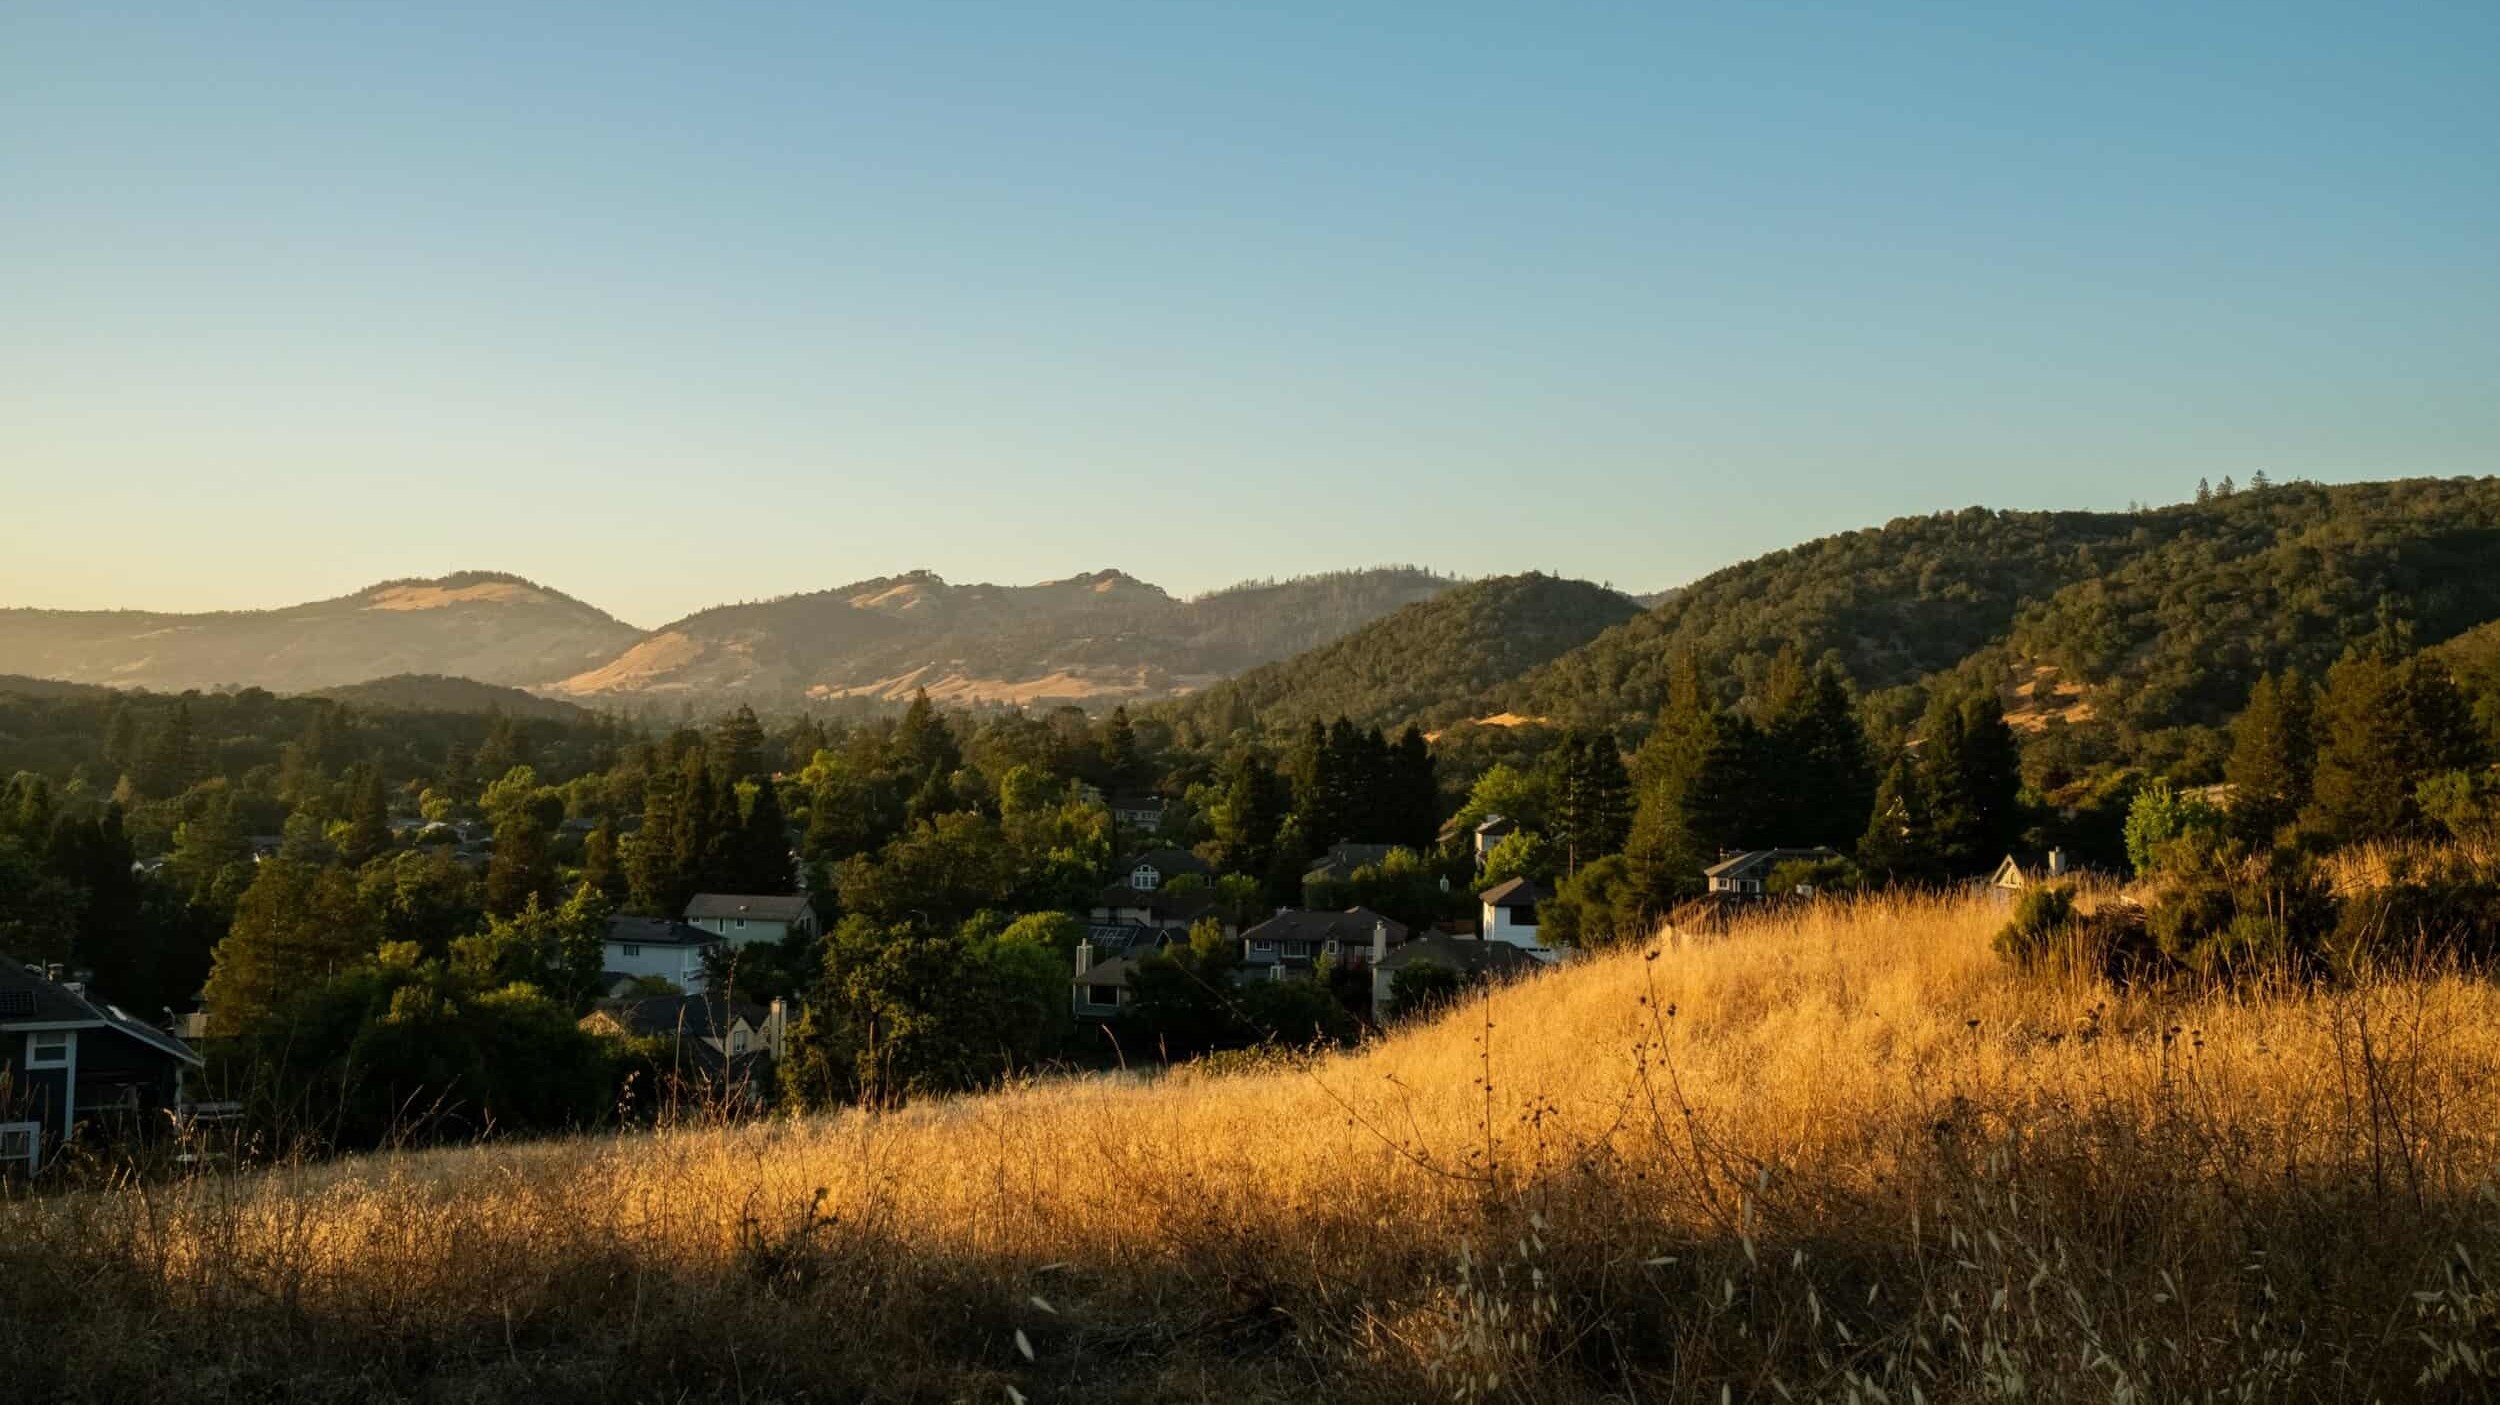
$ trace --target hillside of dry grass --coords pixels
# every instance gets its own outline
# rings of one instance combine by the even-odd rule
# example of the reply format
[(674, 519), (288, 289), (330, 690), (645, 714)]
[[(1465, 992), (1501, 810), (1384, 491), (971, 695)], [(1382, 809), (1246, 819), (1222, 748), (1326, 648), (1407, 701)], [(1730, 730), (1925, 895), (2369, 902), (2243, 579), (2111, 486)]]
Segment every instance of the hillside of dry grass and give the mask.
[(2013, 974), (1988, 951), (2000, 908), (1959, 898), (1826, 906), (1761, 922), (1708, 945), (1613, 954), (1528, 982), (1362, 1051), (1247, 1075), (1049, 1083), (892, 1113), (511, 1145), (96, 1188), (0, 1203), (0, 1358), (31, 1374), (29, 1399), (375, 1400), (1763, 1400), (2278, 1400), (2476, 1398), (2500, 1341), (2500, 1218), (2488, 1180), (2500, 1161), (2500, 991), (2435, 972), (2336, 990), (2162, 996)]

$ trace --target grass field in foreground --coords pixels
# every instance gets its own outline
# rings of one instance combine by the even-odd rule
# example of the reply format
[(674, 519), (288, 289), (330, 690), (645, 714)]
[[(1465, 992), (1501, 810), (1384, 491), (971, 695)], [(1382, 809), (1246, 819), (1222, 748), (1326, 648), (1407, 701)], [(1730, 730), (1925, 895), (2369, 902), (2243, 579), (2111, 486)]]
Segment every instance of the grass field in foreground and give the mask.
[(1896, 898), (1789, 911), (1703, 945), (1611, 953), (1529, 980), (1354, 1052), (1232, 1076), (1062, 1080), (891, 1112), (385, 1156), (0, 1202), (0, 1353), (36, 1399), (532, 1400), (2072, 1400), (2478, 1398), (2500, 1363), (2500, 1215), (2488, 1180), (2500, 1163), (2500, 991), (2479, 980), (2429, 972), (2336, 989), (2157, 995), (2011, 971), (1988, 950), (2004, 911), (1983, 898)]

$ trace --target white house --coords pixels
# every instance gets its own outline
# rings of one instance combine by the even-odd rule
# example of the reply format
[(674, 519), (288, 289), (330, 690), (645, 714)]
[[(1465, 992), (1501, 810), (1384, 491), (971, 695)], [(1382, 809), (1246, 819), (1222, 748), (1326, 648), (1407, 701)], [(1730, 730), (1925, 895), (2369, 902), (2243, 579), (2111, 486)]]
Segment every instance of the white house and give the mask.
[(728, 941), (734, 947), (762, 942), (778, 942), (795, 933), (812, 937), (819, 929), (810, 898), (807, 894), (765, 895), (698, 893), (690, 901), (684, 913), (685, 922)]
[(1537, 906), (1554, 895), (1526, 878), (1512, 878), (1479, 894), (1482, 906), (1480, 932), (1483, 940), (1504, 942), (1550, 960), (1552, 956), (1539, 937)]
[(687, 923), (655, 918), (616, 916), (609, 918), (603, 938), (602, 971), (624, 977), (656, 977), (670, 982), (689, 994), (701, 994), (705, 987), (704, 955), (725, 944), (725, 938)]

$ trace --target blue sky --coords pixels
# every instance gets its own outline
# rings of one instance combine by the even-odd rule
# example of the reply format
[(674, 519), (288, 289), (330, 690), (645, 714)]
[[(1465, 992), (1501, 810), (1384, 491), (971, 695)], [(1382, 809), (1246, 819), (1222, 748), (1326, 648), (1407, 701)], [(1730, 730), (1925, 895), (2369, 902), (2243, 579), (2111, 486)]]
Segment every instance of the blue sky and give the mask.
[(2500, 470), (2500, 5), (2448, 5), (989, 5), (61, 6), (19, 1), (0, 27), (0, 604), (201, 608), (279, 604), (466, 566), (518, 570), (649, 626), (695, 608), (927, 566), (953, 579), (1027, 581), (1112, 565), (1186, 593), (1246, 578), (1405, 560), (1470, 574), (1541, 568), (1652, 590), (1812, 535), (1958, 505), (2112, 507), (2184, 497), (2200, 475), (2351, 478)]

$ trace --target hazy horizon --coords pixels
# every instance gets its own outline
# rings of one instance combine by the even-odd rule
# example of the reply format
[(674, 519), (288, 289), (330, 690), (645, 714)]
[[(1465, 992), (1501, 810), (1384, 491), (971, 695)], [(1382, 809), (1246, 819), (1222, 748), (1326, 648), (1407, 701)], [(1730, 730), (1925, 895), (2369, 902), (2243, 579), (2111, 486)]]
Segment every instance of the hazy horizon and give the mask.
[(1536, 568), (1652, 592), (1792, 542), (1950, 506), (2102, 508), (2182, 499), (2201, 475), (2337, 480), (2500, 471), (2500, 8), (2126, 5), (2047, 14), (1976, 5), (1797, 11), (1445, 7), (1409, 16), (1292, 6), (1225, 14), (1110, 5), (872, 10), (447, 5), (416, 14), (252, 6), (207, 12), (30, 5), (0, 18), (0, 251), (10, 316), (0, 324), (0, 604), (55, 608), (252, 609), (340, 595), (380, 579), (478, 567), (522, 573), (647, 627), (700, 608), (930, 567), (951, 580), (1039, 581), (1111, 564), (1186, 596), (1243, 580), (1403, 561), (1476, 577)]

